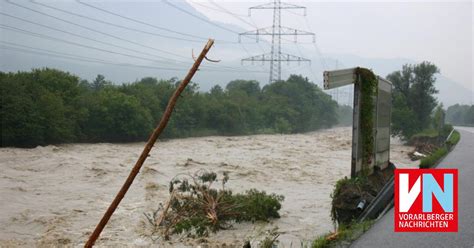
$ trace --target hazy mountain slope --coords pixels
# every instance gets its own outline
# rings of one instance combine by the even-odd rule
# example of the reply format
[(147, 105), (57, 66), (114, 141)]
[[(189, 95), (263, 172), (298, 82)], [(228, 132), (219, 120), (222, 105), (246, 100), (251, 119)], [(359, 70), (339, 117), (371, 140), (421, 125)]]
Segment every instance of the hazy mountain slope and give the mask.
[[(216, 39), (215, 47), (211, 50), (209, 57), (222, 60), (219, 64), (205, 63), (208, 68), (204, 68), (195, 76), (194, 81), (198, 82), (202, 90), (207, 90), (215, 84), (224, 85), (232, 79), (255, 79), (260, 81), (262, 85), (267, 83), (269, 64), (247, 64), (242, 67), (239, 59), (269, 51), (269, 45), (263, 41), (257, 44), (250, 40), (244, 40), (244, 44), (232, 43), (238, 40), (238, 32), (245, 31), (238, 27), (222, 23), (215, 23), (219, 28), (202, 20), (212, 22), (184, 1), (170, 1), (175, 5), (194, 16), (185, 13), (163, 2), (141, 2), (137, 4), (130, 2), (92, 2), (95, 6), (152, 24), (170, 28), (174, 31), (186, 33), (196, 37), (189, 37), (139, 24), (72, 2), (53, 3), (43, 2), (55, 7), (97, 19), (149, 32), (186, 39), (199, 40), (194, 42), (164, 38), (110, 26), (54, 10), (25, 1), (16, 1), (20, 4), (78, 24), (97, 29), (132, 42), (178, 54), (178, 57), (112, 38), (23, 9), (5, 2), (0, 3), (5, 12), (45, 25), (61, 29), (102, 41), (141, 51), (143, 54), (138, 54), (30, 24), (0, 15), (0, 23), (86, 45), (157, 60), (161, 60), (157, 55), (187, 62), (185, 63), (176, 63), (170, 60), (152, 62), (146, 60), (121, 56), (30, 36), (0, 29), (1, 39), (18, 44), (101, 59), (117, 63), (128, 63), (148, 66), (181, 68), (181, 71), (168, 71), (149, 68), (143, 68), (97, 64), (16, 52), (0, 49), (0, 71), (28, 70), (40, 67), (51, 67), (69, 71), (91, 81), (99, 73), (104, 75), (108, 79), (118, 83), (132, 81), (147, 76), (162, 78), (183, 77), (192, 62), (192, 50), (196, 54), (206, 41), (197, 37), (211, 37)], [(399, 70), (404, 63), (416, 63), (412, 60), (404, 58), (393, 59), (375, 58), (365, 58), (360, 56), (335, 54), (324, 55), (326, 67), (320, 65), (321, 59), (313, 49), (302, 48), (303, 56), (313, 59), (310, 69), (309, 65), (282, 64), (284, 71), (282, 77), (286, 78), (289, 74), (301, 74), (307, 76), (316, 83), (320, 83), (323, 69), (333, 69), (338, 59), (338, 68), (361, 66), (372, 68), (378, 75), (385, 76), (392, 71)], [(472, 89), (468, 89), (440, 74), (438, 78), (437, 87), (440, 91), (438, 98), (447, 106), (457, 103), (471, 103), (473, 99)], [(284, 44), (284, 52), (300, 54), (292, 44)]]
[[(402, 58), (389, 59), (379, 58), (365, 58), (353, 55), (342, 55), (334, 54), (329, 56), (331, 60), (338, 59), (341, 68), (347, 68), (357, 66), (361, 66), (373, 69), (377, 74), (384, 77), (394, 71), (401, 70), (403, 64), (414, 64), (418, 62), (410, 59)], [(437, 95), (438, 100), (443, 103), (446, 107), (457, 103), (466, 104), (471, 104), (474, 100), (474, 96), (473, 89), (467, 89), (462, 85), (442, 75), (442, 67), (441, 70), (441, 74), (437, 74), (436, 88), (440, 91)]]

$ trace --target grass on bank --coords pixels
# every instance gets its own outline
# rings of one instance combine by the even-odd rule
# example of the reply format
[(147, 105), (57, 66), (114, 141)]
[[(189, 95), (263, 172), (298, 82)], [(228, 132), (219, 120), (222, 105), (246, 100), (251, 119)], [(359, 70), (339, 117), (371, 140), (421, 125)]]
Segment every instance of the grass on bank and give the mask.
[(366, 191), (372, 188), (372, 187), (367, 177), (363, 176), (353, 178), (349, 178), (345, 177), (337, 181), (334, 189), (330, 196), (332, 200), (331, 205), (331, 218), (334, 223), (338, 223), (344, 225), (349, 225), (355, 217), (356, 212), (352, 211), (341, 211), (341, 208), (347, 208), (350, 202), (342, 201), (340, 200), (346, 198), (352, 199), (358, 196), (361, 197), (361, 192)]
[(437, 161), (443, 157), (448, 153), (448, 149), (445, 147), (440, 147), (442, 148), (438, 148), (435, 152), (428, 156), (422, 159), (420, 163), (419, 168), (429, 168), (435, 165)]
[(461, 137), (459, 132), (455, 130), (454, 130), (452, 134), (449, 138), (446, 143), (447, 143), (447, 145), (451, 147), (455, 145), (459, 142)]
[(421, 138), (427, 138), (432, 139), (436, 138), (440, 136), (445, 140), (453, 129), (453, 126), (449, 124), (445, 124), (441, 132), (438, 130), (434, 128), (429, 128), (422, 130), (422, 131), (412, 135), (413, 136), (409, 137), (409, 140), (415, 140)]
[(443, 157), (448, 153), (451, 148), (459, 142), (460, 138), (460, 134), (458, 131), (454, 130), (452, 134), (447, 141), (445, 145), (439, 148), (434, 152), (428, 156), (422, 159), (420, 163), (419, 168), (428, 168), (432, 167)]
[(358, 222), (354, 221), (354, 222), (348, 225), (340, 225), (336, 233), (329, 233), (321, 236), (314, 240), (311, 245), (311, 248), (326, 248), (335, 247), (338, 245), (349, 244), (358, 238), (364, 233), (372, 226), (375, 221), (373, 220), (367, 220), (362, 222)]
[[(348, 246), (370, 228), (375, 221), (373, 220), (369, 220), (362, 222), (358, 222), (352, 219), (352, 222), (348, 224), (341, 223), (336, 232), (323, 235), (314, 240), (311, 245), (312, 248), (344, 247)], [(429, 156), (421, 160), (420, 168), (429, 168), (434, 165), (451, 150), (452, 147), (460, 141), (460, 134), (458, 131), (454, 130), (450, 137), (443, 146), (439, 148)], [(335, 189), (332, 195), (332, 199), (340, 193), (344, 185), (353, 185), (353, 188), (357, 188), (360, 190), (367, 182), (362, 178), (350, 179), (347, 178), (339, 180), (336, 184)], [(424, 132), (417, 134), (417, 136), (435, 138), (438, 136), (438, 132), (434, 130), (425, 130)], [(333, 220), (339, 219), (337, 214), (334, 209), (334, 204), (331, 213)], [(447, 129), (443, 131), (443, 135), (448, 136), (451, 130)]]
[(414, 134), (411, 138), (421, 137), (425, 137), (434, 138), (438, 136), (439, 135), (438, 131), (432, 128), (428, 129), (426, 129), (418, 133)]

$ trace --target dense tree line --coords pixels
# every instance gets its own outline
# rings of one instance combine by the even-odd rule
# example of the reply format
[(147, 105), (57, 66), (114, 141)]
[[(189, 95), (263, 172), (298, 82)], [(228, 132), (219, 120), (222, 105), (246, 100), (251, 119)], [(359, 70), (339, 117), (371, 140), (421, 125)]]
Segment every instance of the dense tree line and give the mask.
[(462, 105), (456, 104), (449, 107), (448, 107), (446, 115), (446, 121), (454, 125), (469, 126), (474, 126), (474, 105)]
[(435, 74), (439, 73), (439, 69), (435, 65), (428, 62), (424, 62), (414, 65), (404, 65), (402, 70), (393, 72), (386, 77), (393, 83), (392, 103), (392, 134), (401, 136), (403, 138), (408, 139), (415, 134), (429, 128), (433, 128), (433, 113), (435, 108), (438, 104), (434, 94), (438, 93), (434, 85), (436, 79)]
[[(26, 147), (67, 142), (117, 142), (145, 140), (160, 118), (171, 95), (179, 82), (177, 79), (159, 80), (152, 78), (144, 78), (136, 82), (119, 85), (114, 84), (100, 75), (91, 83), (66, 72), (47, 68), (35, 69), (30, 72), (0, 73), (1, 107), (1, 145)], [(285, 81), (281, 81), (266, 85), (262, 88), (257, 81), (236, 80), (228, 83), (225, 89), (216, 84), (209, 92), (200, 92), (196, 84), (190, 84), (182, 95), (163, 137), (167, 138), (208, 135), (233, 135), (263, 133), (288, 133), (305, 132), (331, 126), (337, 123), (337, 104), (317, 86), (301, 76), (292, 75)]]

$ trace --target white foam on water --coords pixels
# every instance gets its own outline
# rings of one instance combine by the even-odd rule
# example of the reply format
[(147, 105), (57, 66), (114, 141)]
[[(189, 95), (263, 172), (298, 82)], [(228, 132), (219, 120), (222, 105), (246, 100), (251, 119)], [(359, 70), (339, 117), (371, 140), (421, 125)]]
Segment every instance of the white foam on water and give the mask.
[[(254, 188), (286, 196), (281, 211), (281, 218), (267, 223), (238, 223), (231, 229), (212, 234), (208, 239), (208, 246), (239, 245), (250, 238), (255, 242), (267, 230), (277, 227), (281, 233), (279, 240), (284, 247), (299, 247), (302, 242), (309, 242), (317, 236), (333, 230), (333, 225), (330, 216), (330, 195), (337, 180), (350, 174), (351, 128), (335, 128), (304, 134), (280, 135), (262, 135), (227, 137), (209, 137), (178, 139), (157, 143), (128, 193), (104, 230), (97, 246), (128, 246), (197, 247), (198, 241), (181, 237), (172, 237), (170, 242), (154, 241), (148, 237), (150, 231), (143, 213), (155, 210), (160, 202), (168, 200), (168, 183), (178, 173), (191, 173), (203, 169), (219, 172), (230, 171), (229, 189), (239, 192)], [(122, 184), (143, 148), (144, 143), (119, 144), (75, 144), (41, 147), (32, 149), (0, 148), (0, 246), (82, 246)], [(391, 152), (392, 162), (403, 167), (413, 167), (418, 163), (409, 161), (407, 153), (413, 149), (394, 140)]]

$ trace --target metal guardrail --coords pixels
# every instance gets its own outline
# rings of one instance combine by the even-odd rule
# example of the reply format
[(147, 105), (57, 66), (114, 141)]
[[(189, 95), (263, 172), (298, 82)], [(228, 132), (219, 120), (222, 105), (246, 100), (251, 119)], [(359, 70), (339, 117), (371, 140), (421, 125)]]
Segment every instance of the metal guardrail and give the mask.
[(450, 133), (447, 137), (445, 141), (445, 144), (447, 142), (455, 130), (455, 128), (453, 127)]
[[(364, 210), (361, 214), (358, 219), (359, 222), (369, 219), (374, 219), (378, 216), (379, 217), (383, 215), (393, 206), (394, 196), (394, 177), (391, 178), (380, 191), (374, 199)], [(454, 127), (444, 142), (448, 141), (451, 136), (454, 133), (455, 129)]]
[(393, 199), (394, 195), (394, 177), (392, 176), (391, 178), (380, 191), (374, 199), (361, 214), (358, 219), (359, 222), (363, 221), (367, 219), (375, 219), (379, 213), (380, 214), (387, 207)]

